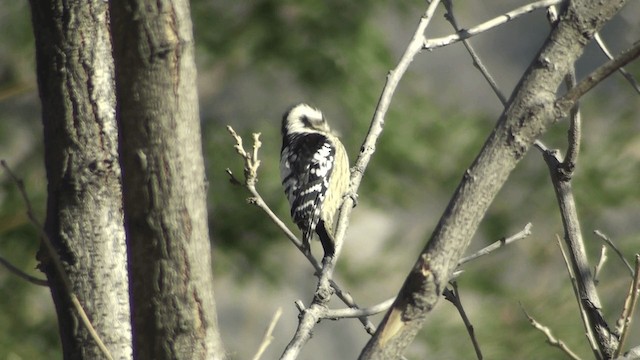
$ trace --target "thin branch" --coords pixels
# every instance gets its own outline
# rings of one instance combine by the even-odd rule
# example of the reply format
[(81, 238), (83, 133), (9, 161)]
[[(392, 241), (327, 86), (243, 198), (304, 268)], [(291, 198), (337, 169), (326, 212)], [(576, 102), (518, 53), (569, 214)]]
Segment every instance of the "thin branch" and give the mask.
[(564, 228), (564, 239), (569, 251), (570, 264), (575, 277), (578, 290), (577, 298), (588, 317), (586, 320), (587, 328), (592, 330), (598, 345), (598, 348), (604, 358), (610, 358), (618, 343), (617, 338), (613, 336), (602, 314), (600, 301), (591, 272), (581, 231), (574, 197), (570, 179), (563, 176), (561, 157), (559, 151), (547, 149), (537, 142), (536, 147), (541, 150), (544, 160), (548, 167)]
[(620, 54), (619, 56), (602, 65), (592, 72), (584, 79), (578, 83), (575, 87), (567, 91), (565, 95), (556, 101), (556, 107), (559, 114), (555, 118), (562, 118), (567, 111), (585, 94), (607, 77), (619, 69), (637, 58), (640, 54), (640, 41), (637, 41), (634, 46)]
[(114, 360), (108, 349), (100, 338), (74, 292), (73, 292), (71, 283), (65, 271), (62, 263), (50, 238), (40, 223), (35, 216), (32, 206), (27, 195), (23, 181), (16, 176), (4, 160), (0, 160), (1, 165), (9, 175), (16, 185), (24, 201), (27, 208), (27, 213), (28, 217), (39, 233), (41, 240), (45, 247), (54, 265), (55, 270), (61, 278), (64, 289), (70, 298), (71, 302), (82, 322), (89, 332), (91, 336), (107, 359)]
[(471, 261), (479, 257), (489, 254), (498, 249), (508, 245), (512, 243), (525, 238), (531, 235), (532, 224), (528, 223), (521, 231), (507, 238), (503, 238), (489, 245), (475, 253), (461, 259), (458, 264), (459, 267), (466, 263)]
[(577, 280), (574, 272), (571, 266), (569, 258), (562, 244), (560, 237), (556, 234), (556, 240), (565, 264), (570, 280), (575, 299), (576, 299), (583, 324), (585, 330), (585, 334), (596, 359), (602, 359), (598, 346), (588, 320), (589, 318), (587, 312), (579, 298), (580, 295)]
[(253, 360), (259, 360), (264, 352), (272, 342), (274, 338), (272, 334), (277, 323), (282, 314), (282, 309), (283, 308), (279, 307), (274, 314), (270, 323), (264, 334), (263, 339), (256, 354), (254, 355)]
[(598, 262), (594, 269), (594, 277), (593, 275), (594, 282), (596, 286), (599, 284), (599, 277), (600, 273), (603, 268), (605, 263), (608, 258), (606, 254), (606, 246), (602, 244), (601, 248), (600, 257)]
[(604, 241), (607, 245), (613, 249), (613, 250), (621, 260), (626, 266), (632, 278), (635, 277), (634, 269), (630, 263), (627, 260), (622, 253), (612, 241), (609, 237), (602, 232), (598, 230), (594, 230), (594, 234), (596, 235)]
[(30, 275), (26, 273), (17, 267), (12, 264), (7, 260), (0, 256), (0, 263), (4, 266), (11, 272), (23, 279), (31, 283), (36, 285), (48, 287), (48, 283), (47, 280), (41, 279)]
[(458, 286), (456, 281), (450, 281), (450, 284), (453, 290), (446, 288), (443, 292), (443, 296), (455, 306), (459, 313), (464, 323), (473, 345), (476, 355), (479, 360), (483, 360), (483, 357), (477, 338), (476, 339), (474, 328), (465, 312), (464, 308), (462, 304), (459, 291)]
[(532, 326), (536, 329), (543, 333), (546, 337), (549, 344), (560, 349), (562, 351), (570, 358), (576, 360), (580, 360), (580, 357), (576, 354), (562, 341), (553, 336), (552, 332), (548, 327), (544, 326), (530, 316), (521, 304), (521, 308), (523, 312)]
[[(634, 89), (634, 90), (640, 94), (640, 85), (635, 79), (632, 74), (631, 74), (622, 67), (621, 66), (618, 70), (626, 79)], [(595, 33), (595, 39), (598, 45), (603, 52), (610, 60), (613, 59), (613, 56), (602, 39), (599, 33)]]
[(310, 331), (321, 316), (322, 312), (327, 310), (325, 305), (330, 297), (329, 289), (327, 285), (332, 276), (335, 265), (340, 253), (348, 224), (349, 216), (352, 210), (357, 192), (367, 166), (374, 152), (377, 141), (382, 132), (384, 124), (384, 119), (394, 93), (400, 80), (415, 56), (421, 51), (424, 37), (424, 33), (433, 16), (440, 0), (432, 0), (422, 17), (410, 42), (395, 69), (389, 73), (366, 137), (361, 148), (360, 154), (352, 171), (350, 191), (351, 196), (345, 198), (341, 207), (334, 236), (335, 244), (334, 256), (325, 258), (323, 269), (311, 307), (301, 314), (299, 325), (294, 337), (285, 350), (281, 359), (295, 359), (303, 345), (310, 337)]
[[(488, 83), (504, 107), (507, 103), (507, 99), (498, 86), (496, 81), (491, 75), (467, 39), (463, 39), (462, 42), (473, 60), (473, 64), (481, 73)], [(452, 0), (444, 0), (443, 3), (446, 9), (447, 13), (445, 17), (451, 24), (456, 32), (460, 32), (461, 30), (458, 25), (453, 12), (453, 4)]]
[(329, 309), (322, 317), (332, 319), (347, 318), (354, 318), (375, 315), (381, 312), (388, 310), (395, 300), (395, 297), (387, 300), (383, 302), (373, 306), (365, 308), (357, 308), (335, 309)]
[[(563, 176), (569, 179), (572, 177), (577, 161), (579, 153), (581, 138), (581, 115), (578, 100), (572, 108), (570, 113), (568, 135), (568, 144), (567, 153), (562, 163), (560, 168), (563, 172)], [(565, 83), (569, 91), (576, 86), (575, 68), (572, 68), (565, 77)]]
[(469, 38), (504, 24), (516, 18), (529, 13), (535, 10), (544, 8), (561, 3), (563, 0), (544, 0), (531, 3), (518, 8), (480, 24), (467, 30), (462, 30), (455, 34), (443, 37), (432, 39), (424, 39), (423, 48), (427, 50), (431, 50), (440, 47), (446, 46)]
[(626, 340), (630, 331), (630, 326), (633, 319), (633, 315), (637, 304), (640, 293), (640, 254), (636, 254), (635, 259), (635, 275), (632, 279), (627, 297), (626, 297), (621, 317), (618, 321), (617, 329), (620, 335), (619, 345), (614, 354), (614, 358), (620, 354)]

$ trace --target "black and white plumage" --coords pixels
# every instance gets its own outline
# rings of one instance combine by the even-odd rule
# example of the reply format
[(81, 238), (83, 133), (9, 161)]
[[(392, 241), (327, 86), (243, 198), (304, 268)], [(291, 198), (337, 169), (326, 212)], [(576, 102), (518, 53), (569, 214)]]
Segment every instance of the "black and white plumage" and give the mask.
[(332, 256), (334, 252), (333, 227), (336, 214), (349, 187), (349, 167), (348, 158), (344, 147), (340, 141), (331, 131), (321, 111), (306, 104), (299, 104), (290, 108), (283, 116), (282, 129), (283, 141), (280, 166), (283, 187), (291, 207), (291, 216), (298, 227), (303, 231), (303, 245), (309, 249), (309, 244), (314, 232), (318, 234), (326, 256)]

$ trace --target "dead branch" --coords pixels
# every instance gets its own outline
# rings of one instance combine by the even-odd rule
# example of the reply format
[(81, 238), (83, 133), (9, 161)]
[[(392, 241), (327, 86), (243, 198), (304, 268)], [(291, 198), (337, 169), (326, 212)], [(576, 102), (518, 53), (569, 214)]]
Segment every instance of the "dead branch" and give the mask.
[(601, 355), (606, 359), (610, 359), (613, 353), (618, 346), (618, 340), (610, 331), (601, 311), (601, 304), (590, 269), (579, 222), (570, 178), (566, 176), (561, 158), (558, 150), (549, 150), (539, 142), (535, 145), (542, 152), (544, 160), (548, 167), (559, 207), (564, 229), (564, 239), (568, 248), (569, 259), (576, 280), (578, 291), (578, 299), (587, 315), (586, 323), (593, 332)]
[(458, 286), (456, 281), (451, 281), (450, 284), (453, 290), (446, 288), (443, 292), (444, 297), (454, 305), (458, 311), (464, 323), (473, 345), (476, 355), (479, 360), (483, 360), (483, 356), (480, 348), (479, 343), (475, 335), (475, 331), (473, 326), (470, 321), (462, 304), (459, 291)]
[(570, 358), (574, 360), (581, 360), (579, 356), (572, 351), (564, 342), (558, 339), (554, 336), (549, 328), (541, 324), (527, 313), (525, 309), (521, 304), (521, 309), (533, 327), (543, 333), (546, 337), (549, 344), (560, 349), (562, 351)]

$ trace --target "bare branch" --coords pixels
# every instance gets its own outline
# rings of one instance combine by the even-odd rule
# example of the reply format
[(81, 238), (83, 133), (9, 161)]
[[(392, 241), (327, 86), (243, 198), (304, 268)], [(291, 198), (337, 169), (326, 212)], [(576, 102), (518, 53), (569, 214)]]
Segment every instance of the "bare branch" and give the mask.
[(111, 353), (100, 338), (75, 294), (72, 290), (72, 286), (61, 261), (51, 240), (40, 223), (35, 216), (32, 206), (26, 192), (23, 181), (16, 176), (4, 160), (0, 160), (1, 165), (9, 175), (16, 185), (24, 201), (27, 208), (27, 213), (28, 217), (38, 232), (41, 240), (49, 254), (58, 275), (61, 279), (65, 290), (69, 296), (71, 302), (82, 322), (89, 332), (91, 336), (107, 359), (113, 360)]
[(451, 281), (450, 284), (453, 290), (446, 288), (443, 292), (443, 296), (455, 306), (459, 313), (464, 323), (473, 345), (476, 355), (479, 360), (483, 360), (483, 357), (477, 338), (476, 339), (474, 328), (465, 312), (464, 308), (462, 304), (459, 291), (458, 286), (456, 281)]
[(4, 266), (11, 272), (23, 279), (33, 284), (48, 287), (48, 283), (47, 280), (41, 279), (30, 275), (26, 273), (17, 267), (12, 264), (7, 260), (0, 256), (0, 263)]
[(561, 157), (558, 150), (549, 150), (539, 144), (535, 144), (541, 150), (545, 163), (547, 164), (559, 207), (564, 229), (564, 239), (569, 250), (569, 255), (578, 290), (578, 300), (588, 316), (587, 323), (589, 328), (593, 330), (600, 351), (605, 358), (609, 358), (618, 346), (618, 340), (611, 332), (602, 314), (600, 301), (590, 269), (582, 235), (570, 179), (566, 177), (562, 167)]
[(463, 258), (459, 261), (458, 266), (460, 266), (477, 258), (491, 253), (496, 250), (517, 241), (528, 237), (531, 233), (532, 224), (528, 223), (521, 231), (507, 238), (503, 238), (489, 245), (484, 248), (473, 254)]
[(640, 346), (635, 346), (637, 347), (632, 348), (626, 352), (625, 352), (623, 356), (617, 358), (614, 360), (635, 360), (640, 359)]
[[(569, 179), (572, 177), (577, 161), (579, 153), (581, 138), (581, 116), (579, 106), (579, 102), (576, 102), (572, 108), (570, 113), (568, 135), (568, 144), (567, 153), (562, 163), (560, 168), (563, 172), (563, 176)], [(569, 90), (576, 86), (575, 68), (572, 68), (565, 77), (565, 84)]]
[(492, 19), (467, 30), (462, 30), (455, 34), (439, 38), (424, 40), (423, 49), (430, 50), (440, 47), (446, 46), (469, 38), (504, 24), (516, 18), (529, 13), (535, 10), (544, 8), (561, 3), (563, 0), (544, 0), (528, 4), (506, 13)]
[(617, 323), (616, 329), (620, 335), (619, 345), (614, 354), (614, 358), (620, 354), (626, 340), (630, 331), (630, 327), (635, 309), (637, 305), (639, 294), (640, 296), (640, 254), (636, 254), (635, 259), (635, 275), (631, 282), (628, 294), (626, 298), (621, 316)]
[(523, 312), (533, 327), (543, 333), (546, 337), (549, 344), (560, 349), (562, 351), (570, 358), (576, 360), (580, 360), (580, 357), (576, 354), (562, 341), (554, 337), (551, 331), (548, 327), (544, 326), (537, 321), (529, 315), (521, 304), (521, 308)]
[[(640, 94), (640, 85), (635, 79), (632, 74), (631, 74), (622, 67), (621, 66), (618, 70), (627, 80), (634, 89), (634, 90)], [(602, 39), (599, 33), (596, 33), (594, 38), (599, 46), (603, 52), (610, 60), (613, 59), (613, 56)]]
[(556, 240), (565, 264), (570, 280), (575, 299), (576, 299), (583, 324), (585, 330), (585, 334), (596, 359), (602, 359), (601, 355), (591, 327), (589, 325), (588, 315), (582, 303), (579, 299), (579, 291), (576, 277), (567, 254), (562, 244), (561, 238), (556, 234)]
[(366, 308), (355, 308), (337, 309), (329, 310), (324, 314), (324, 318), (336, 319), (341, 318), (352, 318), (368, 316), (374, 315), (387, 310), (393, 303), (396, 297), (394, 297), (376, 305)]
[(299, 309), (303, 308), (299, 317), (299, 322), (295, 333), (292, 339), (287, 346), (284, 352), (280, 358), (282, 360), (292, 360), (297, 359), (300, 352), (305, 343), (309, 340), (312, 331), (318, 321), (323, 317), (327, 310), (327, 307), (314, 302), (310, 307), (305, 309), (303, 304), (301, 302), (296, 303)]
[[(462, 41), (464, 45), (471, 57), (473, 61), (473, 65), (478, 69), (489, 84), (500, 101), (505, 107), (507, 103), (507, 99), (499, 88), (495, 80), (488, 71), (473, 48), (470, 43), (467, 39), (463, 39)], [(460, 32), (461, 30), (458, 25), (453, 12), (453, 4), (452, 0), (444, 0), (443, 3), (447, 11), (445, 17), (451, 24), (456, 31), (456, 32)]]
[(557, 114), (556, 118), (562, 118), (574, 105), (581, 97), (603, 80), (623, 66), (636, 59), (640, 54), (640, 41), (637, 41), (634, 46), (620, 54), (619, 56), (602, 65), (592, 72), (584, 79), (578, 83), (575, 87), (571, 89), (562, 97), (556, 101)]
[(258, 350), (254, 356), (252, 360), (259, 360), (262, 355), (274, 339), (272, 334), (277, 323), (282, 314), (282, 309), (283, 308), (279, 307), (274, 314), (270, 323), (263, 337), (263, 341), (262, 341)]
[(606, 254), (606, 246), (602, 244), (601, 248), (600, 257), (598, 262), (594, 269), (594, 277), (593, 275), (594, 282), (596, 286), (599, 284), (599, 277), (600, 273), (603, 268), (605, 263), (608, 258)]
[(626, 266), (629, 271), (631, 277), (633, 278), (635, 275), (634, 270), (630, 263), (627, 260), (622, 253), (612, 241), (609, 237), (599, 230), (594, 230), (594, 234), (596, 235), (604, 241), (607, 245), (611, 247), (621, 260)]

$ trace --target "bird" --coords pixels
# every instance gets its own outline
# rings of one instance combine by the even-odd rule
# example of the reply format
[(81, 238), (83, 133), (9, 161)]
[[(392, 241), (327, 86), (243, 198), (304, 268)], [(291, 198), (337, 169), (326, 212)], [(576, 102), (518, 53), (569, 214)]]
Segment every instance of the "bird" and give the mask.
[(289, 108), (283, 115), (281, 130), (283, 140), (281, 149), (280, 168), (282, 184), (291, 209), (291, 217), (303, 234), (302, 243), (304, 251), (310, 254), (310, 242), (315, 231), (323, 247), (325, 257), (335, 255), (334, 222), (344, 197), (348, 194), (350, 179), (349, 161), (345, 148), (340, 140), (331, 130), (323, 113), (319, 110), (305, 103), (300, 103)]

